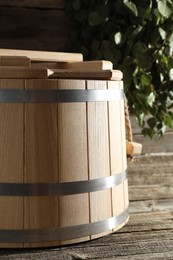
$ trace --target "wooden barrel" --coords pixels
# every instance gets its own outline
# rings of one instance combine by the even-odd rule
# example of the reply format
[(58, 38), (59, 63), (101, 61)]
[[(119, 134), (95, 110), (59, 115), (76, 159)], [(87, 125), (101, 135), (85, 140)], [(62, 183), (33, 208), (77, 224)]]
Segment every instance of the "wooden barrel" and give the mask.
[(125, 139), (124, 106), (122, 81), (43, 79), (0, 79), (0, 218), (0, 248), (24, 248), (64, 245), (94, 239), (109, 234), (122, 227), (128, 220), (127, 210), (128, 206), (127, 169)]

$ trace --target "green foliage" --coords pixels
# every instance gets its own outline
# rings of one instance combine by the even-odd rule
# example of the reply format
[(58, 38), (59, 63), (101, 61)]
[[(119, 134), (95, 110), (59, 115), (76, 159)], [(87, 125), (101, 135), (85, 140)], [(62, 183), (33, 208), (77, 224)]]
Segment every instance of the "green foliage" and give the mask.
[[(68, 13), (71, 17), (72, 23), (72, 28), (70, 38), (71, 51), (82, 52), (85, 60), (103, 59), (112, 61), (115, 69), (123, 70), (125, 91), (128, 99), (131, 111), (136, 114), (140, 126), (143, 134), (152, 137), (156, 134), (162, 135), (167, 127), (172, 127), (173, 123), (173, 115), (172, 111), (173, 105), (173, 7), (173, 0), (147, 0), (143, 1), (133, 0), (105, 0), (101, 1), (95, 0), (91, 1), (87, 0), (66, 0)], [(146, 120), (145, 114), (150, 114), (151, 118)]]

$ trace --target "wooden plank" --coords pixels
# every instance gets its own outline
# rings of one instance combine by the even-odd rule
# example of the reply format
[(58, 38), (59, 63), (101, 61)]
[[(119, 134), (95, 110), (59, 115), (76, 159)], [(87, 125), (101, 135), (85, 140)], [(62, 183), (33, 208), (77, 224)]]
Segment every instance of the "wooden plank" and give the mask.
[[(152, 246), (157, 245), (157, 251), (158, 249), (158, 245), (156, 239), (155, 242), (150, 245), (147, 244), (146, 247), (148, 249), (147, 252), (144, 252), (144, 244), (140, 252), (140, 245), (136, 243), (136, 246), (132, 243), (118, 245), (117, 254), (115, 247), (113, 250), (111, 245), (105, 246), (107, 245), (103, 245), (103, 250), (101, 247), (99, 248), (100, 252), (96, 251), (94, 255), (94, 248), (91, 249), (92, 253), (91, 255), (87, 254), (88, 253), (82, 254), (82, 248), (77, 249), (73, 248), (65, 248), (57, 250), (58, 249), (45, 249), (41, 251), (41, 252), (37, 250), (29, 252), (30, 251), (19, 251), (17, 250), (4, 253), (0, 253), (3, 260), (14, 260), (16, 259), (21, 260), (29, 258), (30, 259), (39, 259), (37, 260), (46, 259), (69, 260), (79, 259), (106, 260), (104, 259), (111, 260), (138, 260), (161, 260), (159, 259), (166, 260), (173, 260), (173, 254), (171, 245), (171, 241), (169, 241), (165, 248), (165, 244), (159, 249), (163, 252), (153, 252)], [(138, 252), (134, 255), (130, 249), (135, 250), (138, 246)], [(128, 250), (128, 255), (125, 254), (127, 248)], [(161, 241), (159, 241), (159, 245), (161, 245)]]
[(55, 8), (60, 9), (65, 8), (65, 1), (63, 0), (36, 0), (38, 1), (24, 0), (6, 0), (4, 3), (4, 0), (0, 0), (0, 6), (11, 7), (22, 7), (39, 8), (43, 8), (50, 9)]
[[(0, 106), (0, 122), (1, 120), (0, 129), (0, 182), (23, 183), (23, 130), (24, 132), (23, 123), (24, 125), (23, 116), (23, 104), (19, 104), (1, 103)], [(7, 229), (11, 230), (18, 229), (23, 229), (23, 197), (0, 196), (0, 229)], [(0, 88), (7, 89), (24, 89), (24, 80), (12, 80), (0, 79)], [(0, 244), (0, 248), (11, 247), (23, 247), (23, 243), (16, 243), (12, 244), (4, 243)]]
[(29, 58), (24, 56), (0, 56), (0, 66), (25, 66), (29, 67), (31, 66), (31, 62)]
[[(148, 165), (157, 167), (158, 169), (162, 166), (164, 167), (166, 166), (171, 169), (171, 168), (173, 165), (173, 153), (155, 153), (151, 154), (147, 154), (139, 156), (138, 155), (135, 159), (135, 163), (129, 164), (130, 169), (132, 167), (134, 168), (139, 167), (137, 168), (143, 167)], [(160, 166), (158, 167), (156, 166)]]
[[(59, 103), (58, 106), (58, 159), (60, 176), (58, 181), (63, 182), (88, 180), (88, 171), (87, 148), (87, 138), (86, 115), (86, 103)], [(88, 193), (73, 195), (67, 196), (63, 196), (59, 198), (59, 211), (60, 227), (72, 226), (89, 223), (89, 204)], [(58, 89), (85, 89), (85, 80), (58, 80)], [(66, 241), (62, 241), (61, 244), (66, 244), (84, 241), (88, 240), (89, 236), (80, 238)]]
[(3, 251), (1, 249), (0, 254), (0, 256), (2, 260), (23, 260), (28, 258), (29, 256), (29, 259), (33, 260), (37, 259), (38, 260), (48, 259), (65, 260), (74, 260), (73, 254), (69, 254), (68, 252), (64, 252), (58, 249), (51, 249), (53, 248), (46, 249), (45, 248), (41, 250), (36, 249), (28, 250), (19, 250), (19, 249)]
[(156, 154), (148, 155), (137, 157), (135, 162), (131, 163), (128, 164), (129, 180), (129, 184), (132, 185), (150, 184), (157, 185), (157, 184), (168, 185), (173, 181), (172, 175), (173, 163), (173, 157), (172, 153), (165, 154), (159, 153), (161, 154)]
[[(50, 183), (58, 180), (57, 161), (57, 103), (50, 103), (34, 104), (30, 103), (25, 105), (25, 177), (24, 179), (25, 183)], [(44, 197), (44, 196), (24, 197), (24, 229), (41, 229), (55, 227), (58, 221), (58, 216), (55, 215), (55, 207), (58, 208), (57, 199), (51, 196)], [(41, 80), (26, 80), (25, 89), (57, 89), (57, 81)], [(30, 247), (51, 246), (56, 245), (59, 243), (48, 242), (43, 243), (25, 243), (25, 247)]]
[(65, 69), (67, 65), (68, 62), (46, 62), (32, 61), (32, 67), (36, 67), (34, 68), (40, 67), (38, 68), (42, 67), (47, 68), (51, 70), (52, 69)]
[(56, 69), (52, 69), (53, 73), (48, 77), (51, 78), (58, 78), (67, 79), (65, 78), (73, 79), (77, 78), (78, 79), (92, 79), (109, 80), (121, 80), (122, 78), (122, 72), (117, 70), (94, 70), (90, 71), (86, 70), (80, 70)]
[(131, 163), (130, 162), (128, 166), (129, 180), (129, 185), (143, 185), (141, 184), (150, 185), (161, 185), (159, 184), (166, 185), (170, 185), (173, 181), (172, 168), (173, 170), (173, 158), (172, 154), (166, 156), (160, 155), (154, 156), (142, 156), (138, 158), (137, 158), (136, 162)]
[(63, 62), (72, 61), (82, 61), (82, 54), (78, 53), (70, 53), (56, 52), (38, 51), (22, 50), (6, 49), (2, 49), (1, 47), (0, 51), (0, 55), (17, 56), (26, 56), (32, 60), (39, 61), (59, 61)]
[(161, 231), (169, 230), (173, 229), (172, 222), (172, 212), (168, 211), (169, 212), (155, 212), (143, 213), (131, 214), (130, 219), (130, 220), (127, 225), (124, 226), (123, 229), (119, 230), (119, 233), (123, 233), (142, 232), (148, 232)]
[[(127, 167), (126, 157), (125, 142), (125, 135), (124, 112), (124, 104), (123, 100), (118, 100), (120, 101), (113, 101), (109, 102), (109, 124), (110, 146), (110, 155), (111, 175), (113, 175), (126, 171)], [(128, 196), (127, 181), (122, 184), (117, 186), (112, 189), (112, 196), (113, 212), (113, 216), (119, 215), (120, 214), (127, 208), (128, 204)], [(120, 82), (116, 82), (110, 81), (112, 82), (108, 82), (108, 89), (120, 89)]]
[[(121, 135), (121, 147), (122, 145), (121, 151), (122, 161), (123, 169), (122, 167), (123, 172), (126, 172), (127, 170), (127, 160), (126, 143), (126, 135), (125, 122), (125, 118), (124, 101), (125, 103), (124, 99), (120, 101), (120, 117), (121, 131), (120, 129)], [(125, 209), (127, 209), (129, 205), (128, 187), (128, 180), (126, 180), (123, 185), (124, 187), (124, 203)], [(119, 80), (119, 89), (122, 89), (124, 92), (124, 87), (122, 79), (120, 82)]]
[(93, 70), (113, 70), (113, 66), (112, 62), (103, 60), (95, 60), (97, 61), (92, 61), (76, 62), (69, 62), (65, 64), (65, 68), (71, 70), (90, 70), (88, 71)]
[[(114, 259), (120, 257), (127, 257), (133, 259), (134, 255), (142, 257), (138, 259), (148, 259), (153, 259), (152, 256), (156, 255), (157, 256), (162, 256), (161, 260), (162, 259), (167, 259), (167, 256), (173, 256), (172, 230), (166, 230), (157, 231), (153, 232), (153, 230), (146, 232), (142, 232), (141, 233), (139, 229), (138, 232), (116, 233), (111, 236), (107, 236), (103, 238), (92, 241), (89, 246), (83, 246), (79, 245), (74, 248), (68, 248), (69, 255), (72, 252), (78, 254), (78, 258), (82, 257), (86, 259), (109, 259), (113, 258)], [(160, 258), (153, 258), (158, 259)]]
[(141, 143), (143, 147), (142, 152), (143, 154), (158, 153), (169, 153), (173, 152), (173, 134), (172, 132), (168, 132), (161, 138), (160, 138), (156, 136), (152, 139), (148, 138), (150, 137), (145, 137), (142, 135), (134, 135), (134, 138), (133, 138), (135, 142)]
[(72, 70), (76, 70), (80, 71), (82, 70), (86, 71), (97, 70), (112, 70), (113, 68), (113, 64), (109, 61), (101, 60), (97, 60), (99, 61), (89, 61), (71, 62), (37, 62), (33, 61), (32, 64), (33, 67), (46, 67), (50, 69), (62, 69), (67, 70), (65, 69)]
[(48, 76), (53, 72), (45, 68), (36, 68), (21, 66), (0, 66), (0, 78), (13, 79), (30, 79), (28, 78), (35, 79), (44, 79), (48, 78)]
[[(135, 255), (128, 256), (116, 257), (117, 260), (157, 260), (162, 259), (162, 260), (166, 259), (168, 260), (172, 260), (173, 256), (173, 255), (172, 251), (168, 252), (163, 252), (155, 253), (147, 254), (149, 253), (139, 255), (138, 253)], [(115, 259), (113, 258), (106, 258), (110, 260)], [(93, 260), (95, 260), (94, 258)], [(102, 258), (101, 260), (103, 260)]]
[[(151, 257), (154, 253), (158, 254), (173, 255), (172, 232), (172, 230), (165, 230), (167, 229), (155, 232), (154, 233), (152, 229), (150, 232), (140, 232), (138, 229), (138, 232), (116, 233), (112, 236), (108, 236), (98, 240), (92, 241), (88, 247), (86, 246), (81, 248), (80, 246), (76, 247), (76, 251), (79, 255), (83, 256), (87, 259), (103, 259), (101, 258), (109, 259), (110, 257), (114, 257), (114, 259), (119, 256), (124, 256), (133, 257), (133, 255), (141, 255), (141, 258), (147, 256)], [(71, 250), (75, 251), (72, 249), (68, 251), (69, 254)], [(166, 257), (162, 259), (167, 259)]]
[[(88, 133), (88, 151), (89, 173), (89, 179), (95, 179), (110, 176), (109, 146), (108, 127), (108, 113), (107, 102), (91, 102), (87, 104), (87, 113), (88, 121), (87, 119)], [(95, 222), (108, 219), (112, 216), (112, 205), (111, 191), (108, 189), (106, 190), (90, 193), (89, 197), (90, 199), (90, 221)], [(87, 81), (87, 89), (106, 89), (107, 85), (106, 81)], [(91, 236), (91, 239), (108, 234), (113, 231), (110, 230), (103, 233), (96, 235)]]
[(173, 199), (172, 198), (170, 199), (160, 199), (154, 200), (136, 201), (132, 201), (130, 204), (129, 213), (137, 213), (150, 212), (154, 212), (158, 211), (162, 212), (164, 211), (168, 212), (169, 211), (173, 211), (173, 202), (172, 204)]
[[(131, 171), (128, 170), (129, 176), (130, 176), (129, 181), (129, 185), (140, 185), (143, 183), (147, 185), (160, 185), (158, 184), (166, 185), (169, 183), (173, 183), (173, 179), (172, 170), (169, 169), (169, 167), (165, 167), (165, 171), (164, 176), (161, 172), (161, 168), (160, 171), (155, 167), (146, 166), (146, 170), (145, 168)], [(162, 167), (162, 173), (164, 171)], [(169, 172), (166, 171), (169, 170)]]
[[(28, 50), (53, 51), (57, 51), (64, 52), (69, 50), (69, 19), (67, 15), (64, 10), (56, 9), (51, 9), (47, 11), (43, 10), (39, 8), (35, 9), (29, 8), (17, 8), (1, 7), (1, 19), (0, 36), (1, 48)], [(34, 4), (38, 1), (33, 1)], [(48, 56), (44, 57), (48, 59)]]
[(171, 184), (163, 185), (158, 184), (148, 185), (144, 185), (140, 184), (142, 185), (130, 185), (129, 187), (129, 191), (130, 201), (138, 201), (143, 200), (160, 199), (173, 198), (173, 188)]

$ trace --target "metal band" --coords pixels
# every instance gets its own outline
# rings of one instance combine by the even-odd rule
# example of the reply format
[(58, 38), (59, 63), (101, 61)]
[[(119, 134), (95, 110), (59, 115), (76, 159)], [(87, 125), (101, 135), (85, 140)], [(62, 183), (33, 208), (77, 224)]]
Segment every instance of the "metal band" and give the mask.
[(85, 193), (103, 190), (106, 189), (111, 188), (120, 184), (126, 180), (127, 178), (127, 174), (128, 173), (124, 172), (112, 176), (90, 180), (78, 181), (73, 182), (51, 183), (0, 183), (0, 196), (47, 196), (64, 195), (68, 195)]
[(128, 220), (128, 214), (126, 210), (119, 215), (102, 221), (85, 224), (73, 226), (63, 227), (58, 227), (45, 229), (25, 230), (5, 230), (1, 229), (0, 232), (0, 243), (23, 243), (28, 242), (26, 243), (35, 242), (45, 242), (62, 240), (66, 240), (79, 238), (92, 235), (101, 233), (111, 229), (115, 228), (124, 223)]
[(122, 89), (117, 89), (111, 90), (113, 89), (101, 90), (33, 90), (13, 89), (0, 89), (0, 102), (3, 103), (33, 103), (66, 102), (84, 102), (105, 101), (109, 101), (120, 100), (124, 98)]

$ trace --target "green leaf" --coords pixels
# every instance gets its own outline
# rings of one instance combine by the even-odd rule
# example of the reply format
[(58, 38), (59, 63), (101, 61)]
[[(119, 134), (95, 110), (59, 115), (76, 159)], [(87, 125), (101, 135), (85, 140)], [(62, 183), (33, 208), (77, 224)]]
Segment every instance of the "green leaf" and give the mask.
[(161, 0), (158, 0), (158, 4), (157, 2), (159, 12), (166, 18), (169, 18), (172, 12), (172, 11), (169, 5), (168, 6), (168, 1), (164, 0), (165, 1)]
[[(67, 10), (72, 19), (73, 24), (71, 26), (69, 41), (69, 51), (76, 52), (82, 52), (84, 56), (84, 60), (106, 59), (112, 61), (115, 69), (123, 70), (125, 91), (129, 101), (130, 110), (137, 116), (139, 124), (143, 129), (143, 133), (151, 137), (155, 134), (163, 134), (167, 125), (172, 127), (173, 115), (168, 113), (173, 109), (173, 14), (173, 0), (147, 0), (143, 1), (131, 0), (105, 0), (101, 1), (95, 0), (91, 1), (87, 0), (67, 0)], [(147, 123), (145, 114), (150, 114), (152, 118)]]
[(124, 4), (127, 8), (133, 15), (137, 17), (138, 15), (138, 11), (136, 5), (132, 2), (128, 0), (124, 0), (123, 2)]
[(140, 34), (142, 32), (143, 28), (143, 26), (139, 25), (137, 26), (135, 26), (135, 29), (133, 26), (132, 31), (132, 35), (136, 36)]
[(73, 0), (73, 6), (74, 10), (79, 10), (81, 7), (81, 1), (79, 0)]
[(141, 1), (139, 2), (138, 11), (138, 16), (142, 18), (149, 19), (151, 18), (152, 4), (152, 0), (148, 1), (144, 0), (146, 1)]
[(75, 18), (78, 22), (83, 23), (84, 20), (86, 20), (86, 11), (85, 10), (81, 10), (77, 12), (76, 12), (74, 16)]
[(131, 85), (133, 76), (133, 71), (131, 67), (126, 67), (124, 68), (123, 69), (123, 77), (125, 90), (126, 92)]
[(96, 26), (100, 24), (104, 21), (104, 19), (99, 12), (95, 11), (91, 12), (90, 13), (88, 19), (90, 25), (92, 26)]
[(137, 117), (139, 125), (139, 126), (144, 127), (145, 121), (145, 114), (143, 113), (137, 113)]
[(173, 51), (173, 32), (169, 37), (168, 39), (170, 48), (172, 53)]
[(168, 114), (165, 119), (165, 123), (170, 129), (173, 125), (173, 120), (172, 116)]
[(173, 98), (172, 97), (170, 98), (169, 94), (166, 100), (166, 107), (170, 109), (173, 107)]
[(169, 77), (172, 82), (173, 80), (173, 68), (171, 68), (169, 72)]
[(141, 76), (141, 84), (144, 86), (149, 86), (151, 82), (152, 78), (150, 75), (144, 74)]
[(152, 107), (155, 100), (155, 96), (153, 92), (152, 92), (148, 95), (147, 100), (147, 104), (151, 107)]
[(122, 39), (122, 35), (121, 32), (117, 32), (114, 36), (115, 43), (118, 45), (120, 44)]
[(150, 138), (154, 138), (152, 137), (156, 134), (155, 133), (154, 129), (148, 128), (143, 128), (142, 132), (144, 136), (149, 136)]
[(163, 136), (164, 132), (165, 134), (166, 128), (166, 124), (165, 126), (164, 122), (160, 122), (162, 123), (158, 124), (157, 129), (158, 127), (158, 134), (159, 136)]
[(158, 29), (161, 37), (163, 41), (164, 40), (166, 39), (166, 32), (163, 28), (159, 27), (159, 29)]
[(148, 40), (153, 46), (162, 39), (161, 38), (161, 37), (158, 27), (151, 27), (149, 30), (150, 34), (148, 36)]
[(148, 69), (150, 69), (152, 64), (151, 63), (151, 56), (149, 52), (149, 50), (148, 50), (146, 45), (140, 42), (138, 42), (134, 44), (133, 49), (133, 54), (137, 62), (138, 66), (144, 69), (150, 70)]
[(147, 122), (147, 123), (150, 127), (151, 128), (153, 129), (156, 125), (157, 121), (156, 118), (152, 117), (148, 119)]

